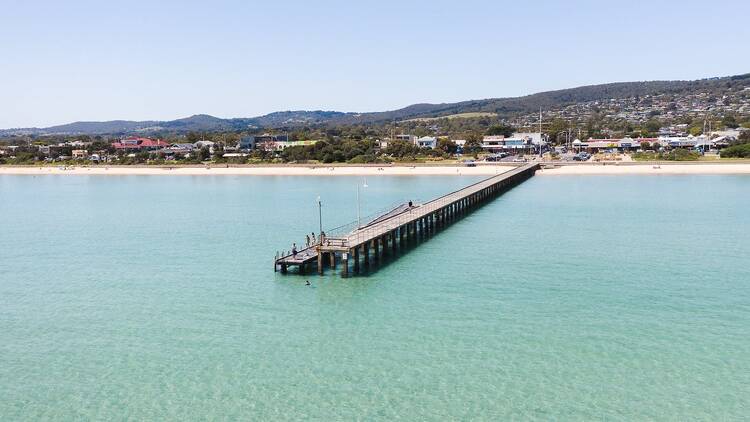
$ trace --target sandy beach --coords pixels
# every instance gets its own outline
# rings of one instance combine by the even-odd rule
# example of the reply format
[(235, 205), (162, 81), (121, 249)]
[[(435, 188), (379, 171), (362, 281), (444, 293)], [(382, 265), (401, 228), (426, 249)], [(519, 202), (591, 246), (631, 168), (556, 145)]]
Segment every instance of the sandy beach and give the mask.
[[(497, 164), (499, 165), (480, 165), (475, 167), (455, 166), (332, 166), (238, 166), (226, 167), (219, 166), (205, 167), (201, 166), (185, 167), (149, 166), (90, 166), (70, 167), (0, 166), (0, 175), (80, 175), (145, 176), (163, 175), (176, 176), (196, 176), (200, 175), (221, 176), (368, 176), (388, 175), (395, 176), (424, 175), (460, 175), (465, 176), (498, 174), (511, 169), (514, 165)], [(645, 164), (605, 164), (597, 163), (585, 164), (545, 166), (537, 175), (600, 175), (717, 174), (750, 174), (750, 163), (735, 163)]]

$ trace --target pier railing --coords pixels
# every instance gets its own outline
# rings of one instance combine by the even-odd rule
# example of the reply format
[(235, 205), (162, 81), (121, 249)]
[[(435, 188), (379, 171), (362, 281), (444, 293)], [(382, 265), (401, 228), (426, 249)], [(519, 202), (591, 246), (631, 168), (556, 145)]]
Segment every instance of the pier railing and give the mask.
[(332, 236), (332, 240), (339, 242), (341, 247), (352, 247), (373, 239), (383, 234), (405, 225), (454, 203), (510, 177), (527, 170), (530, 165), (525, 165), (483, 180), (449, 193), (402, 213), (365, 227), (358, 228), (345, 236)]

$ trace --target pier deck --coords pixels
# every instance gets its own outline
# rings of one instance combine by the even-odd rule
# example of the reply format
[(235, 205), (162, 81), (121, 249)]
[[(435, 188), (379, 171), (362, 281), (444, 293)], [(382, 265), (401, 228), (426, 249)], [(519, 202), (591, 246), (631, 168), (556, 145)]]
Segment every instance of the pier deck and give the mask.
[(283, 273), (291, 265), (298, 265), (302, 273), (307, 264), (316, 261), (319, 275), (323, 273), (324, 263), (328, 262), (330, 268), (336, 268), (337, 257), (342, 262), (342, 276), (349, 276), (349, 261), (352, 261), (354, 273), (359, 273), (361, 257), (365, 266), (369, 268), (370, 258), (377, 260), (390, 249), (394, 255), (399, 249), (404, 249), (412, 240), (423, 239), (445, 227), (462, 215), (503, 193), (514, 186), (533, 176), (540, 164), (533, 163), (521, 166), (473, 184), (422, 204), (411, 206), (404, 204), (343, 236), (325, 237), (320, 243), (301, 251), (291, 261), (288, 256), (275, 261), (275, 266), (280, 265)]

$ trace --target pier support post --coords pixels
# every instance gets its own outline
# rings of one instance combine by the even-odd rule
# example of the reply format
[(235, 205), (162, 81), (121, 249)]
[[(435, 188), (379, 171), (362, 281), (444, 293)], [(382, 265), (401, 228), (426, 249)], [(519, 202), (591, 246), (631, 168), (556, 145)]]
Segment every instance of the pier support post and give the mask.
[(360, 245), (358, 245), (354, 247), (353, 252), (354, 250), (353, 257), (353, 270), (355, 274), (359, 274), (359, 251)]
[(318, 274), (322, 276), (323, 274), (323, 267), (324, 253), (320, 251), (319, 247), (318, 249), (318, 253), (317, 264)]
[(381, 237), (377, 237), (373, 239), (373, 248), (374, 246), (373, 255), (374, 259), (376, 262), (380, 260), (379, 259)]
[(329, 258), (330, 262), (329, 264), (331, 269), (335, 269), (336, 267), (336, 262), (335, 253), (336, 252), (332, 251), (330, 252), (329, 253)]
[(349, 256), (351, 253), (351, 249), (347, 252), (343, 253), (342, 258), (342, 267), (343, 265), (342, 272), (342, 276), (344, 277), (348, 277), (349, 270), (349, 266), (348, 259), (349, 261)]
[(391, 231), (390, 236), (391, 241), (392, 253), (395, 256), (397, 253), (397, 246), (396, 229), (395, 229)]
[(370, 241), (366, 241), (363, 245), (363, 252), (364, 264), (365, 268), (369, 268), (369, 249)]

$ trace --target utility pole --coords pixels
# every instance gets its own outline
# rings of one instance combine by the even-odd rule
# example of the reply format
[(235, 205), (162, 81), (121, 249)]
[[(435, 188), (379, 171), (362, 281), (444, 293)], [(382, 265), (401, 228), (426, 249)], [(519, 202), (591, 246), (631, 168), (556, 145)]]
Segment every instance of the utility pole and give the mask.
[(543, 138), (542, 131), (542, 109), (540, 106), (539, 117), (539, 132), (540, 136), (539, 151), (540, 157), (542, 154), (542, 136)]

